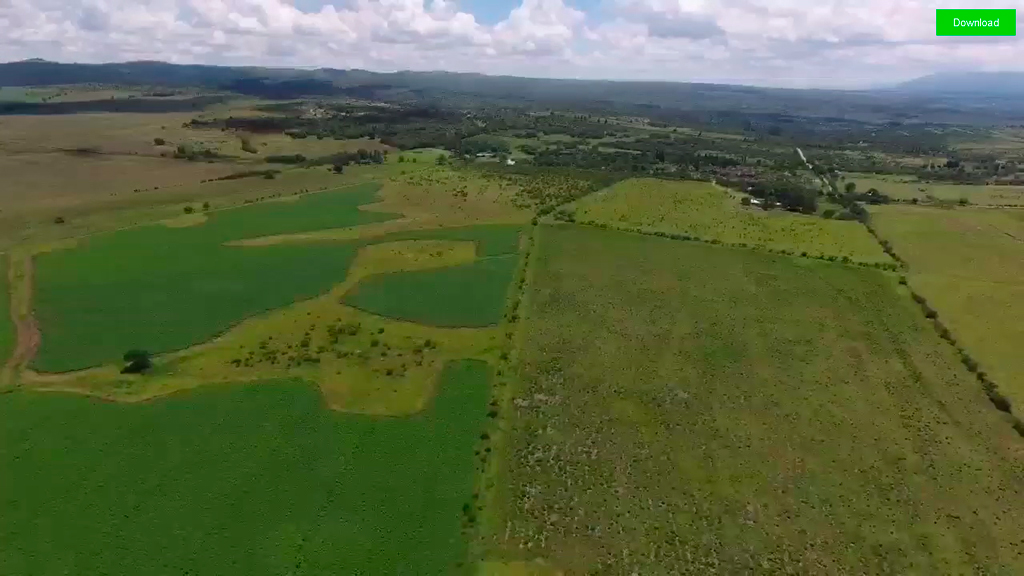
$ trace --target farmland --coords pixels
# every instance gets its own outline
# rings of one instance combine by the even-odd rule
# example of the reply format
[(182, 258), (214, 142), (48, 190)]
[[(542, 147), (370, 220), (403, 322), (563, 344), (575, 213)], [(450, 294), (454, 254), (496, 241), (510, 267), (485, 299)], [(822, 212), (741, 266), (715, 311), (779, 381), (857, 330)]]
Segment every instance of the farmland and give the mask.
[(295, 381), (204, 388), (137, 405), (109, 403), (76, 395), (17, 392), (0, 397), (4, 444), (0, 456), (0, 481), (6, 487), (0, 499), (0, 533), (5, 544), (0, 552), (0, 572), (7, 574), (275, 574), (290, 573), (373, 574), (396, 573), (415, 565), (418, 573), (458, 573), (465, 551), (460, 510), (472, 495), (473, 450), (485, 418), (490, 371), (482, 362), (452, 362), (443, 369), (437, 397), (428, 409), (410, 417), (383, 419), (328, 411), (315, 387)]
[(382, 316), (435, 326), (464, 327), (477, 327), (497, 324), (501, 319), (504, 309), (505, 295), (518, 262), (514, 254), (490, 258), (475, 263), (441, 269), (395, 273), (366, 279), (345, 296), (345, 304)]
[(856, 173), (848, 175), (847, 181), (855, 182), (858, 190), (864, 191), (873, 188), (895, 199), (911, 201), (958, 203), (964, 200), (970, 204), (1024, 206), (1024, 187), (1003, 185), (982, 185), (922, 182), (915, 177), (895, 175), (881, 175)]
[[(491, 262), (516, 263), (518, 227), (482, 226), (460, 229), (413, 231), (376, 239), (374, 243), (360, 247), (350, 267), (325, 294), (247, 319), (214, 341), (157, 360), (158, 370), (143, 377), (120, 374), (120, 363), (68, 374), (25, 374), (23, 384), (41, 390), (70, 391), (123, 401), (145, 400), (202, 385), (274, 377), (302, 376), (319, 384), (331, 408), (344, 411), (377, 414), (410, 414), (422, 410), (433, 394), (436, 377), (445, 362), (465, 358), (495, 361), (500, 347), (497, 325), (501, 317), (510, 278), (487, 268)], [(493, 289), (472, 294), (475, 309), (439, 292), (428, 311), (454, 327), (436, 327), (374, 315), (344, 305), (345, 296), (365, 279), (402, 277), (414, 271), (460, 271), (459, 266), (478, 262), (485, 266), (480, 285)], [(408, 240), (418, 236), (445, 236), (459, 240)], [(488, 317), (470, 316), (467, 322), (451, 322), (482, 309)], [(502, 248), (510, 252), (477, 260), (479, 253), (489, 254)], [(392, 289), (405, 290), (403, 283), (392, 281)], [(457, 295), (466, 289), (457, 285)]]
[[(155, 352), (175, 350), (204, 341), (250, 315), (317, 295), (342, 279), (355, 252), (351, 246), (329, 244), (251, 248), (224, 246), (224, 242), (251, 236), (302, 232), (324, 227), (350, 225), (389, 219), (388, 214), (362, 211), (357, 208), (374, 200), (377, 186), (365, 185), (352, 190), (310, 195), (291, 202), (257, 204), (209, 214), (207, 221), (196, 226), (174, 227), (156, 224), (83, 239), (76, 247), (42, 254), (37, 259), (39, 285), (36, 306), (42, 328), (48, 335), (34, 363), (39, 370), (57, 372), (88, 367), (116, 360), (126, 350), (139, 347)], [(279, 277), (274, 290), (249, 290), (263, 280), (270, 269)]]
[(938, 313), (940, 319), (1006, 395), (1017, 403), (1024, 403), (1024, 360), (1019, 351), (1019, 343), (1024, 336), (1024, 283), (1019, 274), (1024, 262), (1024, 214), (1018, 211), (962, 208), (952, 210), (907, 206), (887, 206), (872, 210), (872, 221), (881, 236), (892, 243), (894, 251), (909, 264), (909, 283)]
[[(1014, 210), (1020, 189), (944, 182), (1019, 182), (1015, 128), (964, 129), (927, 118), (964, 118), (948, 111), (875, 101), (860, 119), (844, 117), (857, 106), (775, 91), (644, 84), (642, 98), (623, 99), (623, 83), (602, 83), (577, 106), (582, 80), (517, 92), (510, 76), (479, 94), (465, 88), (491, 78), (341, 70), (223, 69), (142, 62), (80, 71), (151, 76), (153, 66), (194, 86), (99, 84), (1, 89), (0, 127), (0, 362), (11, 356), (0, 376), (0, 574), (248, 574), (476, 574), (487, 576), (586, 574), (1024, 574), (1024, 455), (1019, 320), (1024, 214)], [(998, 120), (1014, 116), (977, 108), (968, 114)], [(61, 65), (29, 61), (18, 67), (68, 70)], [(985, 386), (990, 376), (1014, 404)]]
[(482, 538), (485, 558), (512, 563), (538, 560), (571, 573), (874, 573), (1017, 572), (1023, 565), (1019, 547), (1022, 468), (1019, 441), (945, 343), (940, 340), (892, 276), (879, 271), (739, 249), (564, 225), (541, 227), (527, 296), (518, 388), (511, 393), (502, 427), (509, 436), (498, 456), (507, 460), (490, 483)]
[(890, 260), (858, 222), (830, 220), (810, 215), (802, 215), (776, 211), (766, 212), (755, 207), (741, 206), (738, 195), (708, 183), (662, 181), (650, 179), (635, 179), (622, 182), (576, 203), (576, 220), (649, 232), (682, 234), (708, 241), (785, 251), (812, 256), (846, 257), (857, 262), (882, 263)]

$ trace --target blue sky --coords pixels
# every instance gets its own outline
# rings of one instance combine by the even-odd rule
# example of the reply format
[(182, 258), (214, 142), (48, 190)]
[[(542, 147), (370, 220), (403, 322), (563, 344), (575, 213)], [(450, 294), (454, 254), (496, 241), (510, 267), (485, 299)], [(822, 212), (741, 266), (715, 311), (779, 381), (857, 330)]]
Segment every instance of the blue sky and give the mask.
[[(179, 63), (349, 68), (377, 70), (440, 70), (548, 77), (692, 81), (791, 87), (856, 88), (884, 85), (943, 70), (1024, 70), (1024, 46), (1020, 38), (936, 38), (935, 8), (963, 8), (964, 0), (0, 0), (0, 60), (31, 58), (81, 62), (160, 60)], [(1024, 9), (1024, 0), (1000, 0), (999, 7)]]

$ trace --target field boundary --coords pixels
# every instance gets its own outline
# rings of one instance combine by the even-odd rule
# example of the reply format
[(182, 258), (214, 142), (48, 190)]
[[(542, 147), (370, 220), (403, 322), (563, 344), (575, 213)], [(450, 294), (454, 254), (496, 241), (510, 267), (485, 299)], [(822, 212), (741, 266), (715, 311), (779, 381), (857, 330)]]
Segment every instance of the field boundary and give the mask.
[(771, 248), (766, 246), (751, 245), (746, 243), (728, 242), (716, 239), (709, 239), (685, 233), (676, 233), (647, 230), (640, 227), (633, 227), (617, 226), (607, 223), (590, 220), (569, 220), (568, 223), (608, 230), (665, 238), (682, 241), (690, 241), (773, 254), (782, 255), (811, 260), (826, 261), (861, 268), (870, 268), (894, 272), (901, 270), (899, 262), (866, 262), (852, 259), (847, 256), (826, 255), (822, 254), (814, 255), (805, 251), (797, 252), (793, 250)]
[(0, 385), (7, 386), (15, 384), (18, 372), (33, 359), (40, 345), (41, 334), (32, 309), (33, 277), (34, 268), (31, 254), (18, 255), (11, 252), (8, 256), (8, 268), (7, 273), (9, 282), (10, 314), (15, 330), (15, 345), (0, 374)]
[[(1024, 421), (1013, 413), (1011, 400), (1000, 392), (999, 387), (988, 375), (964, 347), (960, 345), (958, 340), (948, 327), (939, 320), (938, 311), (931, 307), (924, 296), (914, 290), (906, 275), (901, 275), (899, 280), (900, 284), (906, 287), (912, 299), (940, 338), (955, 349), (962, 364), (975, 378), (981, 386), (986, 396), (996, 409), (1006, 414), (1011, 426), (1020, 436), (1024, 438)], [(908, 263), (898, 255), (892, 244), (878, 233), (868, 220), (862, 223), (871, 235), (879, 244), (885, 252), (901, 265), (904, 271), (909, 272), (910, 268)]]
[(500, 354), (495, 371), (493, 395), (489, 408), (492, 422), (480, 437), (484, 442), (485, 448), (493, 457), (483, 459), (478, 473), (473, 514), (474, 520), (471, 524), (472, 536), (470, 540), (470, 562), (479, 563), (497, 559), (484, 557), (489, 547), (486, 540), (489, 535), (497, 534), (496, 518), (494, 512), (500, 499), (499, 492), (502, 488), (498, 481), (502, 464), (507, 462), (509, 422), (508, 415), (512, 413), (512, 400), (517, 389), (519, 353), (521, 341), (525, 333), (524, 323), (520, 314), (532, 276), (532, 264), (540, 226), (535, 222), (525, 230), (522, 238), (521, 259), (511, 287), (504, 324), (507, 349)]

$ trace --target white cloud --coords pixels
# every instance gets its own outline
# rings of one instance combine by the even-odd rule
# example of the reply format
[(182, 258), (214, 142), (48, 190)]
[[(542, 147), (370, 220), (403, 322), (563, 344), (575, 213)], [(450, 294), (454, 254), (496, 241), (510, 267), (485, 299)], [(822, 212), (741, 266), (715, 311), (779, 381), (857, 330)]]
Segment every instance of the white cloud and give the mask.
[[(501, 23), (486, 25), (459, 8), (457, 0), (348, 0), (338, 7), (328, 4), (317, 10), (301, 10), (290, 0), (0, 0), (0, 60), (36, 57), (85, 62), (149, 59), (183, 62), (383, 69), (441, 69), (548, 76), (717, 81), (799, 86), (858, 86), (906, 78), (943, 69), (1023, 69), (1024, 45), (1017, 38), (989, 39), (935, 38), (934, 9), (964, 6), (959, 0), (607, 0), (600, 18), (571, 7), (566, 0), (522, 0)], [(999, 7), (1024, 7), (1024, 0), (1007, 0)]]

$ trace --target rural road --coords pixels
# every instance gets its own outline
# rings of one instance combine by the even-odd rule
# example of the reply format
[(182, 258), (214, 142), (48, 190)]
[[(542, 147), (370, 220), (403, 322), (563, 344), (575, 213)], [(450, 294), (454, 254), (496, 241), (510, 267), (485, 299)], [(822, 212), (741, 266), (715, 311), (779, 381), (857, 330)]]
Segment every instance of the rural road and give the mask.
[(801, 159), (809, 169), (813, 169), (810, 163), (809, 163), (801, 149), (797, 146), (796, 150)]
[(810, 162), (809, 162), (800, 148), (796, 146), (796, 150), (801, 159), (810, 171), (816, 175), (821, 182), (826, 192), (833, 189), (829, 181), (825, 177), (814, 172), (814, 169)]
[(4, 371), (8, 373), (5, 379), (10, 377), (11, 373), (26, 366), (34, 357), (37, 351), (41, 340), (41, 336), (38, 324), (32, 312), (30, 300), (33, 287), (33, 280), (34, 264), (31, 256), (25, 256), (20, 262), (22, 267), (19, 273), (16, 259), (11, 259), (8, 271), (11, 289), (11, 314), (15, 324), (16, 332), (16, 346), (11, 357), (8, 361)]

